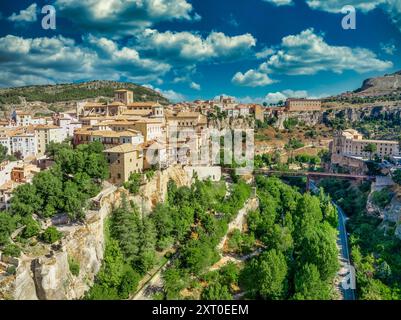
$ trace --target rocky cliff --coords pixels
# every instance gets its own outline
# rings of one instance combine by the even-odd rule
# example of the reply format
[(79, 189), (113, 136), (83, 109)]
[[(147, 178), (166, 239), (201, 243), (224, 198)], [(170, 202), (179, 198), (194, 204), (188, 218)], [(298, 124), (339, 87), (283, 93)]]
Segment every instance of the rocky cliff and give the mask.
[[(366, 208), (368, 214), (377, 216), (383, 220), (381, 227), (384, 229), (388, 229), (389, 226), (395, 226), (394, 234), (397, 238), (401, 239), (401, 187), (393, 183), (388, 184), (384, 184), (380, 183), (380, 180), (385, 180), (385, 177), (372, 184), (371, 191), (368, 198)], [(372, 196), (373, 192), (381, 190), (386, 187), (390, 187), (394, 195), (389, 204), (385, 208), (381, 208), (376, 205), (372, 202)]]
[[(61, 241), (55, 245), (49, 246), (38, 243), (35, 247), (26, 252), (16, 261), (6, 261), (7, 264), (1, 262), (0, 267), (12, 264), (17, 266), (15, 275), (0, 276), (0, 299), (33, 300), (51, 300), (80, 299), (93, 283), (95, 277), (101, 266), (105, 247), (104, 224), (112, 209), (119, 204), (125, 190), (110, 186), (97, 196), (93, 201), (97, 209), (88, 211), (85, 222), (80, 224), (62, 224), (63, 219), (54, 220), (58, 229), (64, 235)], [(170, 179), (174, 180), (178, 186), (189, 186), (191, 182), (183, 168), (179, 166), (174, 166), (162, 172), (157, 172), (146, 184), (141, 187), (140, 196), (133, 198), (138, 206), (148, 212), (152, 209), (155, 204), (165, 199), (167, 192), (167, 184)], [(70, 270), (71, 261), (79, 265), (79, 274), (72, 274)]]
[(322, 118), (323, 122), (327, 122), (335, 118), (343, 118), (349, 122), (353, 122), (371, 119), (401, 119), (401, 103), (395, 103), (390, 105), (385, 103), (381, 104), (383, 105), (377, 104), (371, 106), (357, 107), (349, 107), (341, 109), (336, 109), (324, 111)]
[(371, 96), (384, 95), (390, 94), (398, 92), (401, 92), (401, 71), (400, 71), (393, 74), (385, 75), (381, 77), (371, 78), (372, 79), (367, 79), (363, 82), (362, 87), (356, 90), (355, 93)]
[(284, 122), (290, 119), (295, 119), (297, 120), (299, 124), (304, 124), (308, 126), (312, 127), (320, 123), (322, 123), (323, 120), (322, 113), (318, 111), (314, 111), (312, 112), (297, 112), (285, 113), (279, 114), (277, 120), (274, 125), (277, 128), (282, 130), (285, 129)]
[(177, 165), (170, 167), (166, 170), (156, 172), (155, 175), (140, 188), (139, 194), (131, 199), (144, 213), (149, 213), (154, 207), (157, 203), (166, 201), (167, 191), (167, 186), (169, 181), (172, 180), (179, 186), (191, 186), (191, 180), (181, 165)]

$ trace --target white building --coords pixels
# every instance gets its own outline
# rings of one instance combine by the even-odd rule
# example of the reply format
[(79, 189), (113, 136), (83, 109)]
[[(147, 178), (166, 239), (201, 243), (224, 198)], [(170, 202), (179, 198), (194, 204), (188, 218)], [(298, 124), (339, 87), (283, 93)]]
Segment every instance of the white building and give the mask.
[(76, 129), (82, 128), (82, 123), (81, 123), (75, 118), (68, 114), (64, 113), (63, 113), (54, 119), (54, 124), (59, 127), (63, 129), (62, 130), (64, 134), (64, 138), (63, 140), (67, 138), (73, 137), (74, 133)]
[(26, 130), (17, 133), (11, 137), (11, 151), (10, 149), (11, 154), (14, 154), (18, 152), (21, 153), (22, 158), (24, 158), (28, 156), (35, 156), (37, 152), (37, 140), (36, 136), (34, 132), (28, 132)]

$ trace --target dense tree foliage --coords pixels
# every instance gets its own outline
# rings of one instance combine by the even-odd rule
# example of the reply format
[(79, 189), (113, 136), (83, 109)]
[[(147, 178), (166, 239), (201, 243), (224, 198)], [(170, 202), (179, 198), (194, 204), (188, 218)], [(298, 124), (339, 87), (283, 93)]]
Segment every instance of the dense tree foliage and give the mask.
[[(308, 194), (301, 194), (294, 188), (275, 178), (268, 178), (261, 176), (256, 176), (256, 183), (258, 188), (259, 210), (248, 215), (248, 223), (249, 233), (254, 235), (268, 250), (246, 263), (240, 277), (240, 283), (247, 293), (248, 298), (279, 299), (331, 299), (333, 295), (332, 291), (333, 281), (339, 267), (336, 240), (337, 212), (329, 197), (322, 192), (318, 197)], [(313, 291), (309, 286), (314, 286)]]
[(39, 236), (39, 240), (50, 243), (57, 241), (61, 236), (55, 228), (49, 228), (42, 232), (38, 220), (52, 217), (57, 214), (67, 214), (71, 221), (82, 221), (84, 217), (84, 211), (90, 198), (99, 193), (102, 180), (108, 176), (108, 165), (103, 154), (103, 145), (99, 143), (78, 146), (75, 150), (67, 143), (50, 143), (47, 152), (55, 160), (55, 164), (48, 170), (36, 174), (30, 183), (23, 184), (17, 187), (13, 192), (10, 209), (4, 212), (0, 212), (0, 247), (9, 245), (11, 233), (19, 227), (21, 230), (15, 240), (23, 242), (30, 238)]
[(25, 184), (17, 187), (13, 193), (10, 210), (12, 214), (22, 216), (29, 216), (34, 213), (44, 218), (51, 217), (58, 213), (67, 213), (71, 220), (82, 220), (87, 200), (95, 195), (99, 192), (99, 182), (107, 177), (108, 173), (108, 166), (104, 156), (102, 153), (103, 147), (99, 142), (87, 145), (80, 145), (75, 150), (66, 144), (52, 144), (51, 151), (54, 156), (56, 164), (49, 170), (41, 172), (34, 177), (31, 184)]
[[(190, 188), (184, 187), (178, 189), (172, 181), (168, 186), (168, 200), (166, 205), (157, 207), (153, 216), (159, 231), (157, 236), (159, 244), (169, 241), (179, 241), (178, 246), (180, 253), (176, 260), (172, 271), (166, 270), (164, 277), (168, 284), (164, 286), (164, 295), (165, 299), (180, 298), (180, 291), (189, 285), (188, 281), (179, 281), (179, 288), (169, 281), (174, 272), (198, 278), (202, 277), (212, 264), (219, 260), (219, 255), (216, 250), (216, 246), (227, 231), (228, 224), (250, 196), (250, 187), (242, 181), (232, 186), (229, 196), (226, 195), (226, 188), (223, 182), (216, 183), (196, 181)], [(229, 284), (225, 282), (210, 281), (202, 296), (206, 299), (218, 298), (223, 299), (230, 299), (232, 294)]]

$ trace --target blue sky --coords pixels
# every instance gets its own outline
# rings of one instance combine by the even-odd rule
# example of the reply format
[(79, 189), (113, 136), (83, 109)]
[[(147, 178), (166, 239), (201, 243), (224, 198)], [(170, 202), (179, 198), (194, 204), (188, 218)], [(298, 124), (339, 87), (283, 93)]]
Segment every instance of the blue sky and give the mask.
[[(172, 100), (209, 99), (224, 93), (245, 102), (273, 102), (288, 97), (318, 97), (356, 89), (364, 79), (401, 70), (401, 0), (162, 0), (57, 0), (39, 1), (25, 0), (15, 1), (3, 0), (0, 5), (0, 87), (40, 84), (75, 82), (99, 79), (129, 81), (155, 88)], [(47, 3), (56, 8), (56, 30), (45, 30), (41, 28), (42, 8)], [(344, 5), (353, 5), (356, 10), (356, 30), (344, 30), (341, 25), (344, 15), (341, 11)]]

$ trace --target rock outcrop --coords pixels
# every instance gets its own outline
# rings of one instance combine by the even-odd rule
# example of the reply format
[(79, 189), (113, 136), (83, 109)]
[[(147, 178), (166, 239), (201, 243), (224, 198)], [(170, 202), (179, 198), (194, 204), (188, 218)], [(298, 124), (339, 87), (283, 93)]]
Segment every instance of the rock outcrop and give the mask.
[(400, 71), (393, 74), (385, 75), (381, 77), (366, 79), (363, 83), (361, 88), (355, 91), (355, 93), (367, 95), (372, 96), (392, 94), (392, 93), (401, 91), (401, 71)]
[(379, 105), (359, 107), (348, 107), (341, 109), (330, 110), (323, 112), (323, 122), (327, 122), (336, 118), (343, 118), (350, 122), (355, 122), (364, 120), (375, 119), (382, 119), (386, 120), (399, 119), (401, 118), (401, 103), (395, 103), (395, 105), (387, 105), (383, 103), (382, 107)]
[[(14, 275), (0, 276), (0, 299), (33, 300), (49, 300), (80, 299), (91, 286), (102, 263), (105, 248), (104, 223), (114, 207), (118, 206), (125, 190), (110, 186), (97, 196), (93, 201), (97, 209), (88, 211), (84, 223), (78, 224), (60, 224), (56, 226), (64, 235), (58, 244), (50, 246), (38, 244), (40, 250), (24, 253), (16, 263), (17, 267)], [(168, 181), (172, 179), (180, 186), (189, 186), (191, 182), (182, 166), (173, 166), (165, 170), (157, 173), (141, 188), (140, 195), (134, 199), (138, 206), (150, 211), (154, 205), (166, 198)], [(72, 261), (79, 266), (79, 274), (71, 274), (70, 265)], [(55, 219), (58, 223), (62, 223), (63, 219)]]
[(181, 165), (174, 165), (176, 166), (171, 166), (167, 169), (162, 171), (156, 171), (154, 176), (141, 187), (138, 195), (132, 198), (135, 204), (145, 213), (150, 213), (154, 206), (158, 203), (166, 201), (167, 191), (167, 185), (170, 180), (174, 181), (179, 187), (184, 186), (191, 186), (191, 179)]
[(278, 114), (277, 120), (274, 125), (277, 128), (282, 130), (285, 129), (284, 122), (290, 119), (296, 119), (298, 122), (298, 124), (303, 124), (311, 127), (315, 126), (323, 121), (322, 113), (319, 111), (312, 111), (308, 112), (293, 112), (287, 113), (289, 112)]

